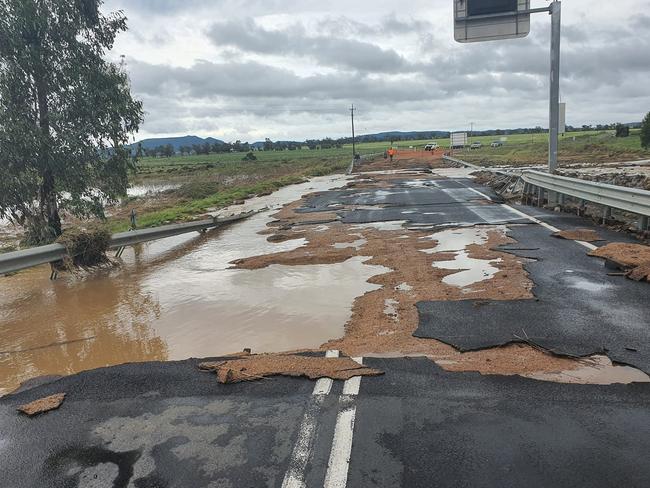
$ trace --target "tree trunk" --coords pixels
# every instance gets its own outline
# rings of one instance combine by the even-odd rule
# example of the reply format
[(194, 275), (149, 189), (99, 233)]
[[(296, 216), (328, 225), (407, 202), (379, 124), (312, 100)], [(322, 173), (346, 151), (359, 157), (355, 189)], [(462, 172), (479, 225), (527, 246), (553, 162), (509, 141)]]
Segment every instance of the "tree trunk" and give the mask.
[(60, 216), (59, 214), (54, 174), (50, 162), (50, 133), (49, 108), (47, 99), (48, 87), (45, 75), (42, 71), (36, 78), (36, 83), (39, 113), (39, 126), (41, 130), (41, 141), (39, 153), (39, 166), (41, 170), (41, 186), (39, 192), (39, 207), (42, 220), (49, 227), (42, 232), (43, 236), (49, 235), (52, 237), (58, 237), (62, 233)]

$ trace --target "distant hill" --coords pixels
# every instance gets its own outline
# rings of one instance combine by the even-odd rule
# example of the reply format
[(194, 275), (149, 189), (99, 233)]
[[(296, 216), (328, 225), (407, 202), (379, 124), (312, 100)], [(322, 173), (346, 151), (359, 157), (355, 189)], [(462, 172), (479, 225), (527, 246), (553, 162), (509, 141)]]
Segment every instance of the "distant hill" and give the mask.
[(164, 146), (170, 144), (174, 147), (175, 151), (179, 151), (180, 147), (184, 146), (188, 146), (190, 147), (196, 144), (202, 144), (206, 143), (215, 144), (224, 144), (224, 141), (210, 137), (206, 138), (202, 138), (197, 136), (189, 136), (164, 138), (152, 138), (143, 140), (131, 145), (132, 148), (137, 148), (138, 144), (142, 144), (143, 149), (153, 149), (160, 146)]

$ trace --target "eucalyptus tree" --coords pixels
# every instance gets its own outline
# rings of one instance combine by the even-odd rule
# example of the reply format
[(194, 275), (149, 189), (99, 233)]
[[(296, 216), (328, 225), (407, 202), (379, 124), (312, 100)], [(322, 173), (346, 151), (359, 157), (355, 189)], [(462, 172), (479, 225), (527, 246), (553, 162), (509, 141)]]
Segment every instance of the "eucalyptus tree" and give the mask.
[(127, 145), (143, 120), (142, 103), (131, 96), (129, 79), (122, 64), (110, 62), (107, 57), (118, 34), (127, 29), (126, 17), (120, 12), (105, 14), (100, 10), (102, 0), (0, 0), (0, 215), (24, 227), (33, 242), (47, 242), (61, 234), (61, 210), (83, 217), (102, 216), (104, 203), (124, 194), (128, 185), (128, 170), (134, 163)]

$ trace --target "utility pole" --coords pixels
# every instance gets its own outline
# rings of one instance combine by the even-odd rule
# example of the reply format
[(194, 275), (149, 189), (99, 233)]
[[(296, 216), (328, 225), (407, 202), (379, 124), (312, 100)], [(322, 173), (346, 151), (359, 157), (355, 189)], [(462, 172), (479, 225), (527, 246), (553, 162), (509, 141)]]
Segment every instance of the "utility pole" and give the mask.
[(550, 93), (549, 128), (549, 173), (554, 173), (558, 165), (558, 145), (559, 123), (559, 97), (560, 75), (560, 55), (561, 33), (561, 1), (554, 0), (549, 6), (550, 14), (552, 18), (551, 47)]
[(353, 160), (356, 160), (356, 148), (355, 135), (354, 114), (355, 110), (356, 110), (353, 104), (352, 105), (350, 110), (351, 114), (352, 132), (352, 136), (353, 156)]

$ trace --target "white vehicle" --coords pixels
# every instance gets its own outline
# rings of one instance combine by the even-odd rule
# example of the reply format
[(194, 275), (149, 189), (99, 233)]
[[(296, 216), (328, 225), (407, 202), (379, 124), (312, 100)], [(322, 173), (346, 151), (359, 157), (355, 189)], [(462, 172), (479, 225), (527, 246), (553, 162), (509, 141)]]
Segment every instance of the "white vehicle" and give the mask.
[(439, 147), (438, 143), (434, 142), (426, 145), (425, 144), (424, 150), (427, 151), (433, 151), (438, 149)]

